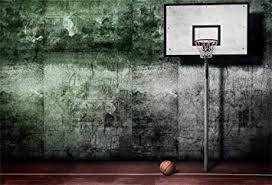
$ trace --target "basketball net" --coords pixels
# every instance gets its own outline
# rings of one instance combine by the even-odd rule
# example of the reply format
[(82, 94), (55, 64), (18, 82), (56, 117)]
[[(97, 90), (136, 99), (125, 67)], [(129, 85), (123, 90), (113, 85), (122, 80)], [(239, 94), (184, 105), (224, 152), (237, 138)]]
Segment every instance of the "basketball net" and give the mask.
[(205, 58), (203, 59), (212, 58), (214, 49), (214, 46), (218, 45), (217, 44), (217, 40), (215, 39), (197, 39), (199, 40), (195, 40), (195, 43), (200, 53), (200, 58)]

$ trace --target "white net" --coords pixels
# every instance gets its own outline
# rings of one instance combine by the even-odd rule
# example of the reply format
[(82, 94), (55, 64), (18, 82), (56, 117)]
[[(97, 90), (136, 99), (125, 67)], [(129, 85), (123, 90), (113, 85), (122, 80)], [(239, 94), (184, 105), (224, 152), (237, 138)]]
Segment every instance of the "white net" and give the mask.
[(200, 57), (203, 58), (212, 58), (214, 49), (214, 46), (218, 45), (217, 44), (217, 40), (213, 39), (197, 39), (199, 40), (195, 40), (195, 43), (200, 53)]

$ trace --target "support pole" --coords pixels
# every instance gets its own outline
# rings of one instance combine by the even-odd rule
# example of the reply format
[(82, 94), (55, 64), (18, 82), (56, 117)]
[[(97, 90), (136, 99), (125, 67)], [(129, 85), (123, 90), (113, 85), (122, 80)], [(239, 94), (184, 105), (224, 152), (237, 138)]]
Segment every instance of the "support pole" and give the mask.
[(208, 69), (209, 65), (208, 60), (206, 57), (204, 60), (204, 71), (205, 75), (204, 90), (204, 171), (207, 172), (208, 170), (208, 116), (209, 118), (208, 109), (208, 94), (209, 88), (208, 90), (209, 82), (209, 73)]

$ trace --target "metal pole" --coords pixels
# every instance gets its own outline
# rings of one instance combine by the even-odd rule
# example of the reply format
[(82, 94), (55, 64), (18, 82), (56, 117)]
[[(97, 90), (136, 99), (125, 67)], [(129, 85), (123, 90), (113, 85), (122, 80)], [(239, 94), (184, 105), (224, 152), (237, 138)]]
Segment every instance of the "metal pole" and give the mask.
[(208, 60), (206, 57), (204, 60), (204, 71), (205, 75), (204, 90), (204, 171), (207, 172), (208, 170), (208, 116), (209, 118), (208, 111), (208, 93), (209, 77), (208, 64), (209, 66)]

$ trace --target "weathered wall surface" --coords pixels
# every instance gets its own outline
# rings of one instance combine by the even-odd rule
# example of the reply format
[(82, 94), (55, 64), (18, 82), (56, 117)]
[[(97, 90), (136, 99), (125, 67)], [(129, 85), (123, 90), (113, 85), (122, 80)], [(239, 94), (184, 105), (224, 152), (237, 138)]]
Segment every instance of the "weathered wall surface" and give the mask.
[[(167, 58), (163, 56), (163, 4), (167, 1), (159, 0), (146, 1), (140, 0), (43, 0), (0, 0), (0, 46), (1, 50), (0, 89), (1, 150), (2, 158), (75, 159), (156, 159), (170, 158), (179, 159), (202, 159), (203, 113), (203, 71), (201, 65), (184, 65), (182, 58)], [(250, 13), (263, 15), (264, 44), (260, 65), (249, 66), (212, 66), (210, 72), (210, 119), (209, 132), (211, 157), (215, 159), (253, 159), (270, 160), (272, 155), (272, 16), (272, 3), (268, 0), (251, 0), (250, 5)], [(199, 2), (197, 1), (170, 1), (174, 2)]]

